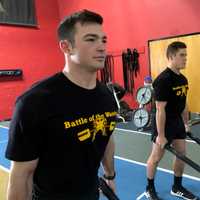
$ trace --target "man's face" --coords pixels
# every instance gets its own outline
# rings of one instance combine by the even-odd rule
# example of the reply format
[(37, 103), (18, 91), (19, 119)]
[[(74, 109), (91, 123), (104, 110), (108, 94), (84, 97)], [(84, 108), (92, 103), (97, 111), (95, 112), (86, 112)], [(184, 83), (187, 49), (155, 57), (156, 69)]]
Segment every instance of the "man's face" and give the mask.
[(186, 48), (182, 48), (178, 50), (175, 55), (172, 55), (171, 60), (173, 64), (178, 70), (183, 69), (185, 68), (187, 59), (187, 55)]
[(78, 65), (82, 67), (86, 67), (87, 69), (92, 71), (96, 71), (96, 70), (104, 67), (104, 65), (106, 54), (106, 45), (107, 39), (105, 34), (102, 29), (102, 25), (94, 23), (90, 23), (82, 25), (78, 22), (75, 27), (76, 29), (74, 38), (74, 42), (70, 56), (71, 60)]

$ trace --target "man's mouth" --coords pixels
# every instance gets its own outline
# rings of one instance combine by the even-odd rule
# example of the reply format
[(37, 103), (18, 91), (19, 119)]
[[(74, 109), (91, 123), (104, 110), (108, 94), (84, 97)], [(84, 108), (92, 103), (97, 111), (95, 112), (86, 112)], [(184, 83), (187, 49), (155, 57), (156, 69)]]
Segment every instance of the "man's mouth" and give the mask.
[(105, 56), (94, 56), (96, 57), (92, 57), (97, 60), (104, 61), (105, 60)]

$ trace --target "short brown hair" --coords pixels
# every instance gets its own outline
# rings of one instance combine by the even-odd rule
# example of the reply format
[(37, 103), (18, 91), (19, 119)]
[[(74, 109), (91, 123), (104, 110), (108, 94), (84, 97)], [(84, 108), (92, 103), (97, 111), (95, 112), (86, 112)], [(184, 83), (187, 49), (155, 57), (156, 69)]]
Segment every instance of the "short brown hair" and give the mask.
[(187, 48), (186, 44), (182, 42), (178, 41), (174, 41), (176, 42), (172, 42), (170, 45), (169, 43), (166, 54), (167, 58), (169, 59), (171, 55), (175, 55), (179, 49)]
[(69, 16), (65, 17), (60, 23), (58, 27), (57, 32), (59, 40), (63, 40), (66, 39), (72, 43), (73, 43), (74, 40), (75, 28), (76, 23), (81, 23), (82, 25), (86, 23), (92, 23), (103, 24), (103, 20), (102, 16), (98, 14), (88, 10), (82, 10), (78, 12), (76, 12), (74, 13)]

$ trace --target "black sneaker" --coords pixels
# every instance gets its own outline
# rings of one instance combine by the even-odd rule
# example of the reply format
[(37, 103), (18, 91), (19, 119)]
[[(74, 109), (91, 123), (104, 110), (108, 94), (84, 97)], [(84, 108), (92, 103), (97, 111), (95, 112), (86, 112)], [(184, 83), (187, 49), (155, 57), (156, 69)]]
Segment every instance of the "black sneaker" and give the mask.
[(161, 200), (157, 195), (156, 191), (154, 187), (147, 187), (146, 190), (146, 194), (145, 195), (148, 200)]
[(186, 190), (183, 186), (177, 187), (173, 186), (171, 192), (171, 194), (175, 196), (180, 197), (183, 199), (188, 200), (198, 200), (198, 197), (197, 197), (190, 192), (191, 191)]

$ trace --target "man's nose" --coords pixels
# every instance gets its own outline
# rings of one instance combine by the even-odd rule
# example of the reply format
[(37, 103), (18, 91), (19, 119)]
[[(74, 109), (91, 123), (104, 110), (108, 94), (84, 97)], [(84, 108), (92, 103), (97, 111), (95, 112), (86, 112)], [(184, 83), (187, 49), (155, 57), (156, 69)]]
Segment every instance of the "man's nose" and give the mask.
[(103, 52), (107, 51), (106, 50), (106, 44), (103, 42), (99, 42), (97, 50)]

